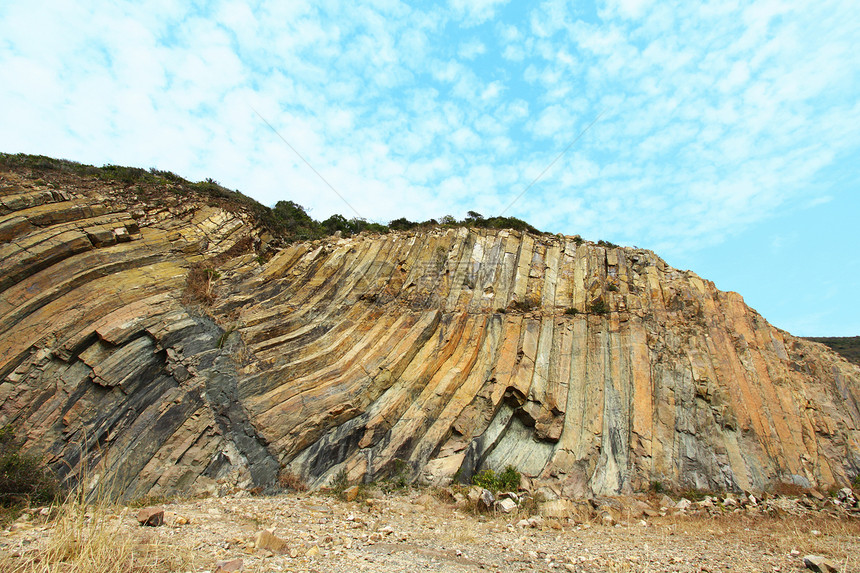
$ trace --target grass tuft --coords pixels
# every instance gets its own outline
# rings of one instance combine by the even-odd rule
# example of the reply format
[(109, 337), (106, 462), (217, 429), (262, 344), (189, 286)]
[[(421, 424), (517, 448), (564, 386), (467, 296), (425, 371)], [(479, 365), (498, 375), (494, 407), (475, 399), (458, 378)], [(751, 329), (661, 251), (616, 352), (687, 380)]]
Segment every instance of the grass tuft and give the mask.
[(21, 452), (21, 443), (16, 439), (12, 426), (5, 426), (0, 431), (0, 507), (5, 509), (8, 517), (14, 518), (21, 509), (28, 505), (49, 505), (55, 502), (60, 492), (59, 484), (54, 475), (34, 456)]
[(57, 517), (49, 527), (50, 534), (31, 550), (20, 556), (8, 553), (0, 554), (0, 571), (14, 571), (18, 573), (45, 573), (61, 571), (65, 573), (129, 573), (187, 571), (196, 569), (193, 550), (181, 547), (149, 542), (149, 531), (127, 526), (127, 509), (105, 502), (90, 504), (84, 503), (82, 490), (74, 493), (56, 511)]

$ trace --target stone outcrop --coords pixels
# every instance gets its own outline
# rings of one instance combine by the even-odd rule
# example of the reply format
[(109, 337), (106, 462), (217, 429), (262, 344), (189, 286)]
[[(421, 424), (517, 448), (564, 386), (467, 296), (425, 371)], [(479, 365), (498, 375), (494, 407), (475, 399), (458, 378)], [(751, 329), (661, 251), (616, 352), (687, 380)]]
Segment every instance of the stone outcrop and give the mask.
[(485, 468), (518, 467), (532, 485), (565, 497), (631, 492), (658, 482), (667, 487), (759, 492), (783, 483), (824, 488), (845, 484), (860, 472), (860, 369), (819, 344), (794, 337), (770, 325), (735, 293), (723, 292), (691, 272), (672, 269), (650, 251), (596, 244), (571, 237), (459, 228), (335, 238), (274, 248), (249, 212), (166, 189), (154, 195), (91, 179), (34, 182), (18, 173), (5, 172), (0, 183), (0, 424), (12, 425), (27, 450), (41, 456), (62, 477), (126, 498), (229, 487), (268, 487), (287, 471), (318, 487), (343, 472), (355, 483), (404, 473), (409, 480), (441, 484)]

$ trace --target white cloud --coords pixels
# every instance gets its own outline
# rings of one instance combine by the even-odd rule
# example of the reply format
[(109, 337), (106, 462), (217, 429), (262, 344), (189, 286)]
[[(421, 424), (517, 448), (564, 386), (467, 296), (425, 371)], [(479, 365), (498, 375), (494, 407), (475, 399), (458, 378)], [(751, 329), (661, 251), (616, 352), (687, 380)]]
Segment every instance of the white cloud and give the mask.
[(510, 0), (449, 0), (449, 4), (457, 17), (461, 19), (466, 26), (476, 26), (494, 17), (497, 8), (507, 3)]
[(91, 11), (58, 2), (38, 11), (23, 1), (13, 0), (0, 8), (0, 140), (2, 150), (47, 153), (100, 164), (109, 162), (163, 167), (193, 178), (212, 177), (270, 204), (287, 197), (308, 206), (317, 219), (348, 209), (250, 110), (254, 107), (366, 216), (375, 219), (439, 216), (452, 209), (501, 210), (602, 110), (607, 112), (510, 212), (547, 229), (679, 250), (710, 244), (770, 216), (783, 203), (799, 200), (821, 172), (857, 153), (860, 106), (855, 97), (860, 67), (854, 53), (853, 9), (846, 1), (811, 4), (750, 3), (671, 6), (622, 0), (608, 4), (588, 18), (567, 2), (555, 1), (534, 7), (495, 1), (451, 1), (447, 10), (413, 8), (397, 2), (357, 5), (352, 3), (262, 2), (257, 7), (237, 0), (221, 2), (207, 14), (178, 2), (162, 2), (156, 10), (123, 1)]
[(459, 50), (460, 57), (467, 60), (472, 60), (481, 55), (486, 53), (486, 45), (478, 39), (471, 39), (461, 44)]

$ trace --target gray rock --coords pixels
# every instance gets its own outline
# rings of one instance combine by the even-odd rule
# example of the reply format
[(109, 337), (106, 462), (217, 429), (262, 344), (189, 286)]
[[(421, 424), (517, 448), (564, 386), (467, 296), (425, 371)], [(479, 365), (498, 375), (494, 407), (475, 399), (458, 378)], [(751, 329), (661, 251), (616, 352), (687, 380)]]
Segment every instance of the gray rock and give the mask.
[(487, 489), (483, 489), (480, 496), (480, 500), (487, 508), (492, 507), (494, 502), (495, 502), (495, 498), (493, 494)]

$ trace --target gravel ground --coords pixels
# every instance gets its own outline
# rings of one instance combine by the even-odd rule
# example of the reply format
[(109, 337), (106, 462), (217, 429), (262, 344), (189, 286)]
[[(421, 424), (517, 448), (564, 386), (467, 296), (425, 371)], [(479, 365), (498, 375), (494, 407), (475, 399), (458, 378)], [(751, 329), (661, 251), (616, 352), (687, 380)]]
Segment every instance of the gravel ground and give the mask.
[[(182, 570), (215, 572), (222, 561), (222, 572), (241, 565), (241, 571), (392, 572), (436, 571), (715, 572), (787, 572), (804, 570), (803, 556), (810, 554), (825, 556), (841, 571), (860, 571), (860, 518), (835, 517), (822, 510), (778, 517), (737, 512), (720, 515), (685, 515), (670, 511), (664, 516), (621, 519), (613, 526), (599, 519), (579, 524), (570, 519), (533, 519), (530, 526), (521, 521), (529, 515), (476, 515), (417, 490), (350, 502), (319, 494), (288, 494), (271, 497), (230, 496), (165, 504), (165, 523), (158, 527), (139, 527), (136, 508), (117, 508), (99, 517), (117, 527), (116, 539), (132, 539), (137, 547), (167, 547), (185, 554)], [(36, 554), (52, 533), (53, 523), (35, 512), (14, 524), (0, 535), (0, 553), (7, 562)], [(258, 533), (269, 529), (284, 547), (258, 547)]]

